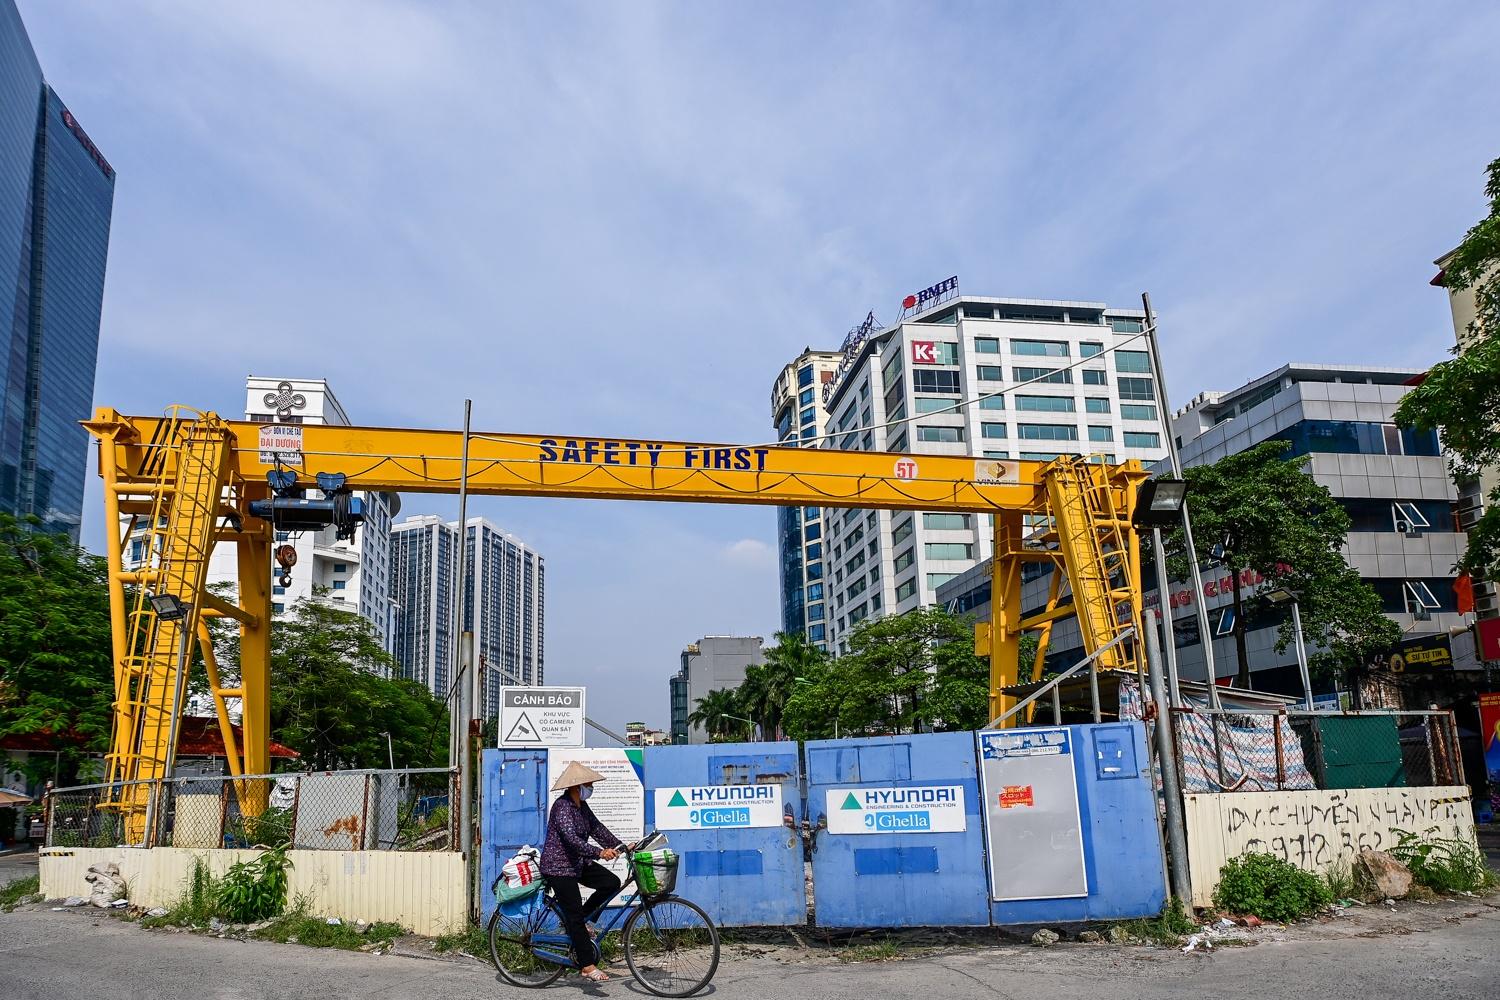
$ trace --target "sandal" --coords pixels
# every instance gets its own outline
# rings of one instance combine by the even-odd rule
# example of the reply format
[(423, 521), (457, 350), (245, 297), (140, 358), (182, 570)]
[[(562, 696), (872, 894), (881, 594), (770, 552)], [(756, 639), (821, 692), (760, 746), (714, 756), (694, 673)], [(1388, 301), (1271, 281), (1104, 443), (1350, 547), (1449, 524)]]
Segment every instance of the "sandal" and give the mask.
[(596, 968), (591, 972), (580, 972), (580, 975), (585, 979), (595, 983), (605, 983), (611, 981), (612, 977), (600, 969)]

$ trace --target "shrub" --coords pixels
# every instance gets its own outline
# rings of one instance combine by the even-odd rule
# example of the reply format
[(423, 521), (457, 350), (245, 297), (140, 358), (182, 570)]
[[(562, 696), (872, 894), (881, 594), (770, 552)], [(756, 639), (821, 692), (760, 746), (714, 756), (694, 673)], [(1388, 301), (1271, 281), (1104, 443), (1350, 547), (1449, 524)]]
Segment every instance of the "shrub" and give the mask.
[(281, 912), (286, 903), (288, 884), (287, 870), (293, 864), (286, 855), (290, 845), (285, 844), (265, 850), (255, 860), (238, 862), (231, 867), (221, 881), (219, 889), (219, 909), (226, 918), (234, 922), (247, 923), (267, 919)]
[[(1495, 885), (1496, 876), (1488, 867), (1483, 855), (1474, 844), (1455, 838), (1437, 838), (1426, 840), (1419, 834), (1396, 829), (1397, 843), (1389, 853), (1409, 868), (1415, 882), (1437, 892), (1480, 892)], [(1434, 833), (1437, 827), (1427, 829), (1426, 834)]]
[(1252, 914), (1262, 919), (1283, 922), (1294, 920), (1316, 912), (1332, 902), (1332, 893), (1322, 877), (1299, 868), (1270, 854), (1248, 853), (1227, 861), (1220, 871), (1220, 878), (1213, 897), (1216, 907), (1229, 912)]

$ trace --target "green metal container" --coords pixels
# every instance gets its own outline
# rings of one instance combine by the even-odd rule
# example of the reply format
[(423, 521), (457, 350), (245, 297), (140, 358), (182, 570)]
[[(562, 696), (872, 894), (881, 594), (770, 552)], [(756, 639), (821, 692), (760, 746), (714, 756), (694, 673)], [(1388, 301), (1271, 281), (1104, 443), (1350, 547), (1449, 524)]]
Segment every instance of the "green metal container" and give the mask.
[(1314, 758), (1320, 761), (1324, 788), (1357, 788), (1405, 787), (1408, 783), (1395, 716), (1390, 715), (1372, 716), (1331, 716), (1314, 718), (1314, 738), (1320, 753)]

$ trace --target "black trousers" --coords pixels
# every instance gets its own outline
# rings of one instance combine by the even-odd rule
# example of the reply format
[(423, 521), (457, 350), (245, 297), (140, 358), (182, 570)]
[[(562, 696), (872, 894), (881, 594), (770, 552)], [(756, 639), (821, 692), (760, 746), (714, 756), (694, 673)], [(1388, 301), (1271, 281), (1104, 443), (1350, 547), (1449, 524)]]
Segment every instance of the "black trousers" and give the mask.
[[(596, 916), (595, 910), (620, 889), (621, 881), (615, 874), (596, 862), (590, 861), (583, 865), (578, 878), (572, 878), (546, 875), (545, 879), (562, 911), (566, 931), (570, 938), (580, 968), (597, 963), (599, 956), (585, 926), (589, 918)], [(581, 897), (581, 886), (595, 890), (585, 902)]]

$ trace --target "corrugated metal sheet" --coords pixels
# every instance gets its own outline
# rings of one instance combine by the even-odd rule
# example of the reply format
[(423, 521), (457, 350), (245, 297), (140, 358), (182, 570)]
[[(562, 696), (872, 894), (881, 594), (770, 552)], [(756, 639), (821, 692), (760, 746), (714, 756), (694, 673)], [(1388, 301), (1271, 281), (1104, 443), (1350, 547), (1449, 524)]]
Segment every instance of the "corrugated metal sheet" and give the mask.
[[(307, 895), (313, 913), (355, 921), (392, 921), (423, 935), (437, 935), (464, 927), (464, 865), (457, 852), (318, 851), (292, 851), (289, 896)], [(43, 849), (40, 856), (41, 890), (49, 899), (88, 894), (87, 869), (97, 863), (115, 863), (128, 884), (131, 902), (147, 907), (172, 905), (179, 896), (197, 858), (205, 859), (216, 874), (221, 874), (237, 861), (251, 857), (257, 852), (245, 850), (198, 851), (178, 848), (132, 849), (116, 848)]]
[(1195, 906), (1209, 906), (1221, 866), (1230, 858), (1249, 852), (1268, 852), (1310, 871), (1323, 871), (1342, 860), (1347, 861), (1365, 847), (1384, 851), (1395, 843), (1394, 830), (1423, 833), (1436, 826), (1431, 836), (1475, 840), (1476, 836), (1468, 790), (1464, 785), (1414, 788), (1347, 789), (1225, 793), (1201, 793), (1185, 795), (1189, 861)]

